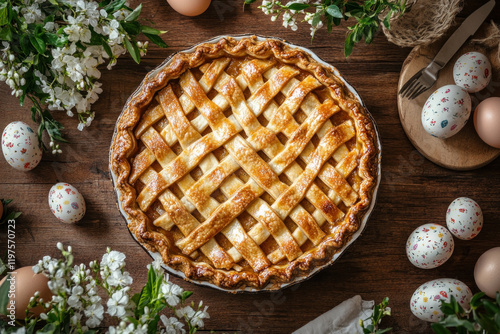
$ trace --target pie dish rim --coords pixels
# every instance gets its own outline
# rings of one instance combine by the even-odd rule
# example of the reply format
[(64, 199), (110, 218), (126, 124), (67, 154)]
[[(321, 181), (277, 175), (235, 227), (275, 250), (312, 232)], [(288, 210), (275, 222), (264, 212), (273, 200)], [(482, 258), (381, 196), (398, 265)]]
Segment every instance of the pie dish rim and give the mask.
[[(219, 290), (233, 293), (246, 292), (276, 291), (296, 284), (310, 278), (320, 271), (332, 265), (361, 234), (364, 230), (374, 208), (376, 203), (378, 190), (381, 182), (381, 167), (382, 149), (380, 137), (376, 122), (364, 103), (356, 89), (345, 80), (336, 67), (323, 60), (310, 50), (301, 46), (286, 41), (281, 38), (275, 37), (252, 34), (245, 34), (231, 35), (227, 34), (214, 37), (183, 50), (175, 52), (165, 59), (162, 63), (152, 70), (148, 72), (140, 84), (128, 98), (117, 120), (116, 124), (118, 124), (122, 116), (127, 109), (131, 99), (135, 98), (149, 78), (153, 77), (163, 69), (168, 66), (177, 54), (182, 53), (192, 53), (200, 46), (204, 44), (215, 44), (228, 37), (237, 41), (247, 38), (254, 38), (258, 43), (267, 40), (276, 40), (291, 48), (299, 49), (320, 65), (333, 72), (336, 77), (342, 81), (348, 91), (352, 93), (364, 110), (364, 112), (373, 125), (373, 145), (376, 151), (374, 159), (376, 166), (376, 175), (372, 175), (373, 179), (370, 202), (367, 209), (363, 210), (358, 229), (354, 233), (350, 234), (347, 241), (344, 241), (342, 247), (333, 254), (324, 264), (315, 266), (307, 271), (306, 275), (295, 275), (290, 281), (281, 283), (269, 283), (260, 288), (250, 286), (226, 288), (205, 280), (198, 280), (187, 277), (183, 271), (175, 269), (162, 262), (162, 266), (168, 273), (185, 280), (201, 286), (207, 286)], [(137, 243), (148, 252), (153, 259), (161, 258), (160, 253), (151, 251), (139, 241), (137, 237), (129, 228), (130, 219), (128, 214), (124, 210), (119, 188), (116, 187), (117, 181), (112, 162), (113, 149), (118, 130), (117, 126), (115, 126), (111, 142), (109, 158), (109, 165), (111, 178), (116, 197), (117, 205), (121, 215), (125, 219), (129, 232)]]

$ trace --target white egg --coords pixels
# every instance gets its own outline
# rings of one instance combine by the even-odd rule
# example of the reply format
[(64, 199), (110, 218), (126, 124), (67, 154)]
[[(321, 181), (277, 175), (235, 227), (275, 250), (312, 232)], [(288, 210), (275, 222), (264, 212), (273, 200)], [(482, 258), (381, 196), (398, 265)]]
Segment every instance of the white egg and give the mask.
[(456, 84), (471, 93), (477, 92), (487, 87), (491, 80), (492, 67), (488, 58), (480, 52), (468, 52), (460, 57), (456, 62), (453, 69), (453, 77)]
[(471, 110), (471, 99), (467, 91), (460, 87), (455, 85), (447, 85), (438, 89), (430, 95), (423, 107), (421, 120), (425, 131), (435, 137), (444, 139), (453, 136), (461, 130), (467, 122), (469, 118)]
[(31, 170), (37, 166), (41, 160), (42, 156), (42, 150), (37, 136), (31, 128), (25, 123), (20, 121), (16, 121), (9, 124), (4, 130), (2, 136), (2, 148), (3, 154), (8, 163), (14, 168), (18, 170), (25, 171)]
[(85, 200), (79, 191), (71, 185), (66, 183), (56, 183), (51, 189), (48, 196), (49, 205), (52, 212), (56, 218), (65, 223), (75, 223), (81, 220), (85, 214), (86, 210)]
[(459, 280), (447, 278), (443, 278), (441, 279), (436, 279), (425, 283), (416, 289), (411, 298), (410, 303), (410, 307), (413, 314), (421, 320), (432, 322), (437, 322), (441, 320), (443, 313), (440, 308), (441, 306), (441, 300), (449, 301), (452, 295), (464, 310), (468, 310), (470, 307), (469, 303), (472, 297), (472, 293), (469, 287)]
[(458, 238), (464, 240), (469, 240), (475, 237), (481, 231), (483, 224), (483, 216), (482, 211), (478, 204), (472, 199), (464, 197), (461, 197), (454, 200), (449, 206), (446, 215), (447, 226), (451, 233)]
[(409, 237), (406, 244), (406, 251), (409, 261), (416, 267), (424, 269), (430, 269), (435, 268), (445, 263), (451, 256), (454, 250), (454, 241), (450, 232), (444, 227), (440, 225), (431, 223), (429, 224), (424, 224), (413, 231)]

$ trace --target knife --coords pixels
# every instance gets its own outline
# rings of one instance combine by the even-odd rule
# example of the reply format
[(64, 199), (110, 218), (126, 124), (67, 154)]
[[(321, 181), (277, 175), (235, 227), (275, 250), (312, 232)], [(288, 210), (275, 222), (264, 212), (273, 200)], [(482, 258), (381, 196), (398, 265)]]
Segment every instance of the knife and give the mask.
[(467, 17), (457, 30), (452, 34), (442, 47), (429, 65), (416, 73), (403, 85), (398, 94), (411, 100), (432, 87), (437, 80), (437, 74), (449, 61), (465, 42), (466, 40), (476, 32), (495, 6), (495, 0), (490, 0)]
[(495, 0), (491, 0), (470, 14), (465, 20), (446, 42), (432, 61), (442, 67), (444, 67), (470, 36), (474, 35), (474, 34), (485, 20), (495, 6)]

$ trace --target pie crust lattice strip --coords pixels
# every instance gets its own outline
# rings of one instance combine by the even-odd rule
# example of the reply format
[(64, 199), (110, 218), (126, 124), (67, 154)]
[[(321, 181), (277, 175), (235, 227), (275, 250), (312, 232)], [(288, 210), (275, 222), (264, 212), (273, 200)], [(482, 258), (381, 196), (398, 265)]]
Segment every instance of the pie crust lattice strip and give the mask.
[(340, 250), (358, 228), (372, 199), (378, 168), (378, 144), (373, 122), (358, 100), (333, 73), (314, 61), (304, 52), (273, 39), (244, 38), (237, 40), (227, 37), (216, 43), (201, 44), (193, 52), (176, 54), (167, 63), (148, 75), (139, 89), (129, 100), (118, 122), (111, 149), (110, 164), (121, 206), (127, 217), (129, 229), (148, 250), (160, 252), (166, 265), (182, 272), (189, 279), (207, 281), (225, 289), (279, 287), (297, 277), (306, 276), (314, 268), (325, 263)]

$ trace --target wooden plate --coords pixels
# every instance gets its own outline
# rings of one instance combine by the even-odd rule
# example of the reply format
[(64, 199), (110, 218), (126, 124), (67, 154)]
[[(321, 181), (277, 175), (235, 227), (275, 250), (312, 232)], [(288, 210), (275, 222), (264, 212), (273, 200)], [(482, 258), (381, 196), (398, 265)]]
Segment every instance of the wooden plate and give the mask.
[[(475, 131), (472, 119), (473, 112), (467, 125), (456, 135), (447, 139), (439, 139), (428, 134), (424, 129), (421, 123), (421, 110), (427, 99), (436, 89), (448, 84), (454, 84), (453, 75), (453, 67), (457, 59), (466, 52), (475, 51), (485, 54), (490, 60), (495, 59), (497, 50), (488, 50), (478, 45), (474, 45), (469, 41), (461, 48), (444, 68), (440, 71), (438, 79), (433, 87), (413, 100), (403, 99), (398, 94), (398, 107), (400, 119), (407, 136), (418, 151), (431, 161), (443, 167), (455, 170), (470, 170), (482, 167), (497, 158), (500, 154), (500, 149), (493, 148), (482, 141)], [(445, 39), (424, 47), (415, 47), (404, 62), (400, 75), (398, 86), (398, 92), (403, 84), (420, 69), (428, 65), (437, 53), (446, 39)], [(488, 87), (480, 92), (471, 94), (472, 102), (472, 112), (478, 103), (488, 97), (495, 96), (500, 96), (500, 64), (492, 62), (492, 79)], [(485, 35), (486, 25), (483, 25), (474, 37), (481, 37)]]

